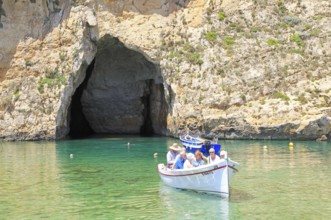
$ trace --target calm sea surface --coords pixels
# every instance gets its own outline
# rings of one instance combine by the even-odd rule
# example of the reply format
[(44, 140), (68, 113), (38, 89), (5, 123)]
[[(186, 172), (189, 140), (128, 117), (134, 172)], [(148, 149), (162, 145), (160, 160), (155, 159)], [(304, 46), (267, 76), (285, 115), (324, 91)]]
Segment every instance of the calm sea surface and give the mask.
[[(240, 163), (240, 170), (234, 178), (231, 187), (231, 196), (229, 200), (206, 194), (169, 188), (162, 183), (155, 167), (160, 162), (164, 163), (168, 145), (179, 140), (167, 138), (154, 138), (123, 137), (119, 138), (97, 138), (81, 140), (69, 140), (54, 142), (0, 142), (0, 219), (182, 219), (331, 219), (331, 142), (294, 142), (294, 149), (288, 148), (288, 141), (219, 141), (232, 159)], [(158, 158), (152, 157), (157, 152)]]

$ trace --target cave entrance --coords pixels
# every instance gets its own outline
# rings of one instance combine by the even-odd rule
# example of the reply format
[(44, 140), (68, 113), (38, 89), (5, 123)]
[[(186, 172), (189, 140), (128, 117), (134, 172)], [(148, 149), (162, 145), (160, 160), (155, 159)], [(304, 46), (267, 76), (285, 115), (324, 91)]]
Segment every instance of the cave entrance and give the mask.
[(107, 35), (98, 41), (97, 53), (94, 60), (87, 69), (85, 80), (76, 90), (73, 96), (70, 111), (70, 136), (85, 136), (91, 134), (139, 134), (141, 135), (166, 134), (166, 127), (167, 105), (165, 101), (163, 82), (159, 65), (148, 61), (143, 54), (128, 48), (116, 38)]

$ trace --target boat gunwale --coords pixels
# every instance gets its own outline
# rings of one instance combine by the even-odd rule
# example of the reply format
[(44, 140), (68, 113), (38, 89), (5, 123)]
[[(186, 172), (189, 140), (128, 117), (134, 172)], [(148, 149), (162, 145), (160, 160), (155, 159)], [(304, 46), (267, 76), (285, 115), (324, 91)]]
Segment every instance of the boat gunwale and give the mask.
[(202, 142), (194, 141), (184, 140), (180, 139), (180, 141), (184, 144), (196, 146), (200, 146), (200, 147), (204, 144)]
[[(237, 172), (240, 171), (233, 166), (232, 166), (227, 163), (227, 164), (219, 166), (219, 165), (223, 163), (225, 161), (219, 161), (221, 162), (210, 164), (209, 164), (206, 166), (195, 167), (190, 169), (186, 169), (168, 170), (164, 170), (167, 172), (163, 172), (161, 171), (163, 170), (158, 167), (162, 164), (158, 164), (157, 169), (158, 169), (158, 173), (165, 176), (178, 177), (188, 176), (199, 175), (205, 173), (212, 172), (216, 170), (222, 169), (228, 167), (232, 169)], [(235, 164), (236, 165), (238, 165), (239, 164), (231, 160), (231, 162)], [(176, 173), (172, 173), (175, 171), (176, 171)]]

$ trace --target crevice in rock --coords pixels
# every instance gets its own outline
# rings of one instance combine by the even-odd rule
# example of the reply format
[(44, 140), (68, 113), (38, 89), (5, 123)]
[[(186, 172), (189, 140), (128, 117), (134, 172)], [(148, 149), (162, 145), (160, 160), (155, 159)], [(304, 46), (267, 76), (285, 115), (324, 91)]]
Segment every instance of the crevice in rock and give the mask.
[(140, 130), (140, 134), (144, 136), (149, 136), (153, 134), (153, 129), (152, 125), (151, 112), (151, 103), (150, 105), (151, 99), (150, 90), (151, 88), (152, 80), (148, 80), (147, 83), (147, 90), (146, 90), (144, 95), (141, 99), (141, 101), (144, 107), (143, 110), (143, 116), (144, 120), (143, 125), (142, 125)]
[(90, 65), (88, 67), (86, 71), (86, 76), (84, 80), (81, 84), (76, 90), (72, 98), (72, 101), (69, 109), (70, 119), (70, 129), (69, 136), (76, 138), (82, 137), (93, 134), (94, 132), (88, 122), (82, 110), (81, 98), (84, 90), (86, 89), (89, 80), (92, 74), (94, 68), (95, 58)]
[(6, 18), (6, 13), (2, 6), (3, 2), (4, 1), (0, 0), (0, 29), (4, 28), (3, 27), (3, 25), (1, 21), (1, 16), (5, 16)]

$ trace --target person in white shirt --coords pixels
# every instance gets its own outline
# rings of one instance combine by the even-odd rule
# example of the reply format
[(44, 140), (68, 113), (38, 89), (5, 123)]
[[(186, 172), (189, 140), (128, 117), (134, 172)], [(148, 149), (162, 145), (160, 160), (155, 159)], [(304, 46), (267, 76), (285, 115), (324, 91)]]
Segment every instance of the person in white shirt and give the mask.
[(216, 154), (214, 148), (210, 148), (209, 152), (210, 156), (209, 155), (207, 159), (208, 163), (208, 164), (213, 163), (215, 163), (221, 160), (219, 156), (217, 155)]
[(178, 145), (179, 144), (175, 143), (173, 145), (169, 147), (169, 150), (167, 154), (167, 163), (169, 168), (170, 166), (170, 168), (175, 164), (176, 156), (180, 154), (179, 153), (181, 149)]
[(194, 154), (190, 153), (188, 153), (187, 156), (187, 158), (184, 163), (184, 168), (182, 169), (187, 169), (195, 167), (192, 165), (192, 161), (194, 158)]
[(227, 157), (227, 152), (222, 150), (220, 153), (220, 158), (222, 159), (226, 159)]

